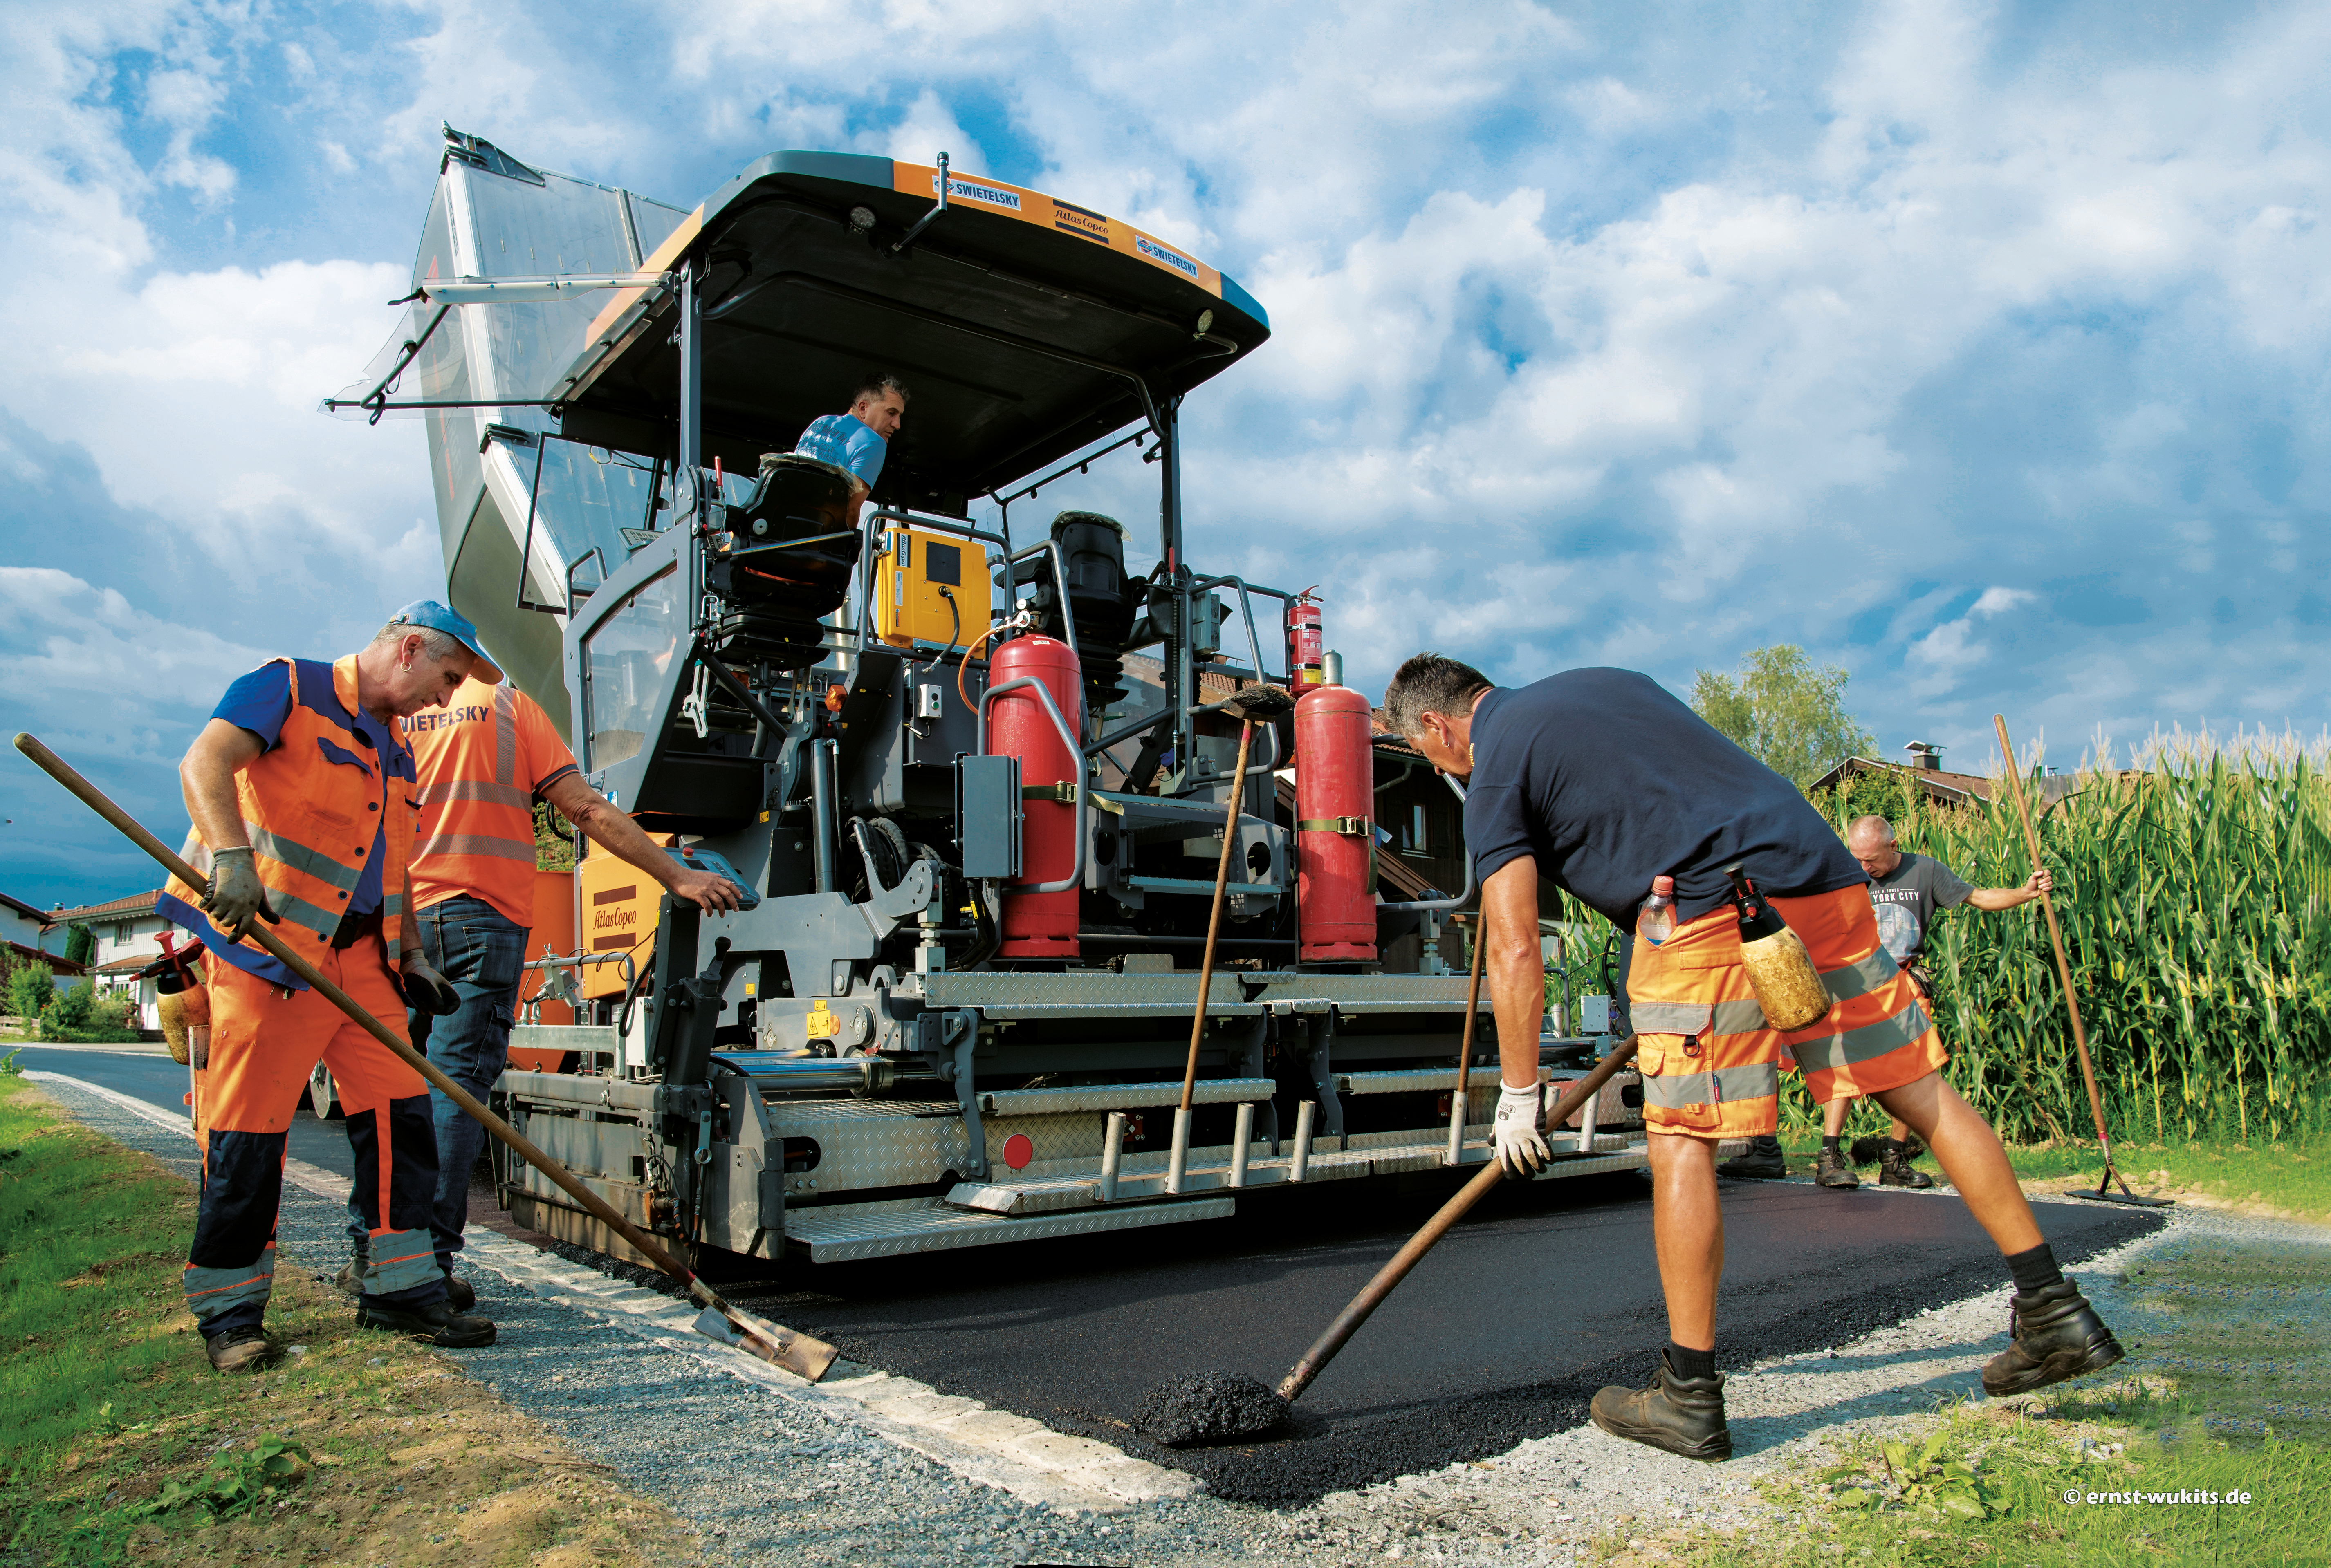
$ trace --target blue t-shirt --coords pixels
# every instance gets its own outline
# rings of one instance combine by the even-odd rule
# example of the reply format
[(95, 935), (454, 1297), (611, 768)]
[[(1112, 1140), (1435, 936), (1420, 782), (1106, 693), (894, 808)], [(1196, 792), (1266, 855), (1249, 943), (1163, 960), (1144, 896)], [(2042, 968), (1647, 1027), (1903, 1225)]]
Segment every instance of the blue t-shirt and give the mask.
[(1679, 922), (1724, 904), (1730, 887), (1720, 868), (1739, 861), (1761, 891), (1775, 896), (1804, 896), (1864, 884), (1868, 879), (1826, 820), (1784, 779), (1756, 761), (1646, 675), (1613, 668), (1571, 670), (1519, 689), (1494, 689), (1482, 697), (1472, 718), (1473, 764), (1465, 813), (1466, 837), (1482, 879), (1523, 855), (1534, 856), (1538, 872), (1624, 928), (1659, 874), (1675, 877)]
[[(212, 715), (250, 731), (262, 740), (265, 750), (275, 749), (292, 705), (290, 664), (279, 661), (269, 663), (235, 679)], [(386, 853), (385, 826), (376, 826), (375, 842), (366, 859), (345, 915), (362, 916), (381, 908), (383, 902), (383, 869)], [(369, 744), (376, 758), (391, 753), (399, 744), (388, 727), (360, 708), (354, 713), (358, 737)]]
[(821, 416), (807, 427), (794, 449), (795, 452), (842, 467), (857, 476), (871, 490), (880, 477), (887, 453), (887, 440), (850, 413)]

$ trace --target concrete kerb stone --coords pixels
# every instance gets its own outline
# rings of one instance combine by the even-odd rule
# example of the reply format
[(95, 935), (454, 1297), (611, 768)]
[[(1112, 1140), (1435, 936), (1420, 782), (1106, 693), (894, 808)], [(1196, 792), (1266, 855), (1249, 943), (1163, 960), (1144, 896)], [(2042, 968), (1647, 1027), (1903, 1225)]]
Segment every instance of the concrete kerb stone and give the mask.
[[(917, 1381), (841, 1362), (824, 1383), (815, 1383), (693, 1332), (696, 1309), (490, 1231), (473, 1231), (463, 1240), (470, 1264), (667, 1350), (692, 1356), (796, 1401), (820, 1406), (967, 1478), (1053, 1508), (1085, 1513), (1119, 1513), (1142, 1501), (1196, 1497), (1204, 1487), (1195, 1478), (1132, 1458), (1107, 1444), (1052, 1432), (1034, 1421), (939, 1392)], [(35, 1070), (27, 1079), (57, 1080), (191, 1139), (191, 1120), (84, 1079)], [(299, 1160), (286, 1159), (284, 1179), (319, 1197), (346, 1202), (352, 1186), (349, 1179)]]

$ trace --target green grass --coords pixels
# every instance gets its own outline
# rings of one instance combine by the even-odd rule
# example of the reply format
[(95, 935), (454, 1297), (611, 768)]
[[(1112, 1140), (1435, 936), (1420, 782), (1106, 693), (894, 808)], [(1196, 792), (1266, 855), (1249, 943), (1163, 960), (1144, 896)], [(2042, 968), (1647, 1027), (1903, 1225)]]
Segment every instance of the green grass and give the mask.
[[(2331, 1456), (2312, 1443), (2212, 1437), (2188, 1400), (2122, 1384), (2049, 1410), (2049, 1421), (2000, 1406), (1955, 1407), (1920, 1437), (1851, 1440), (1820, 1471), (1766, 1482), (1760, 1489), (1782, 1515), (1777, 1525), (1727, 1542), (1705, 1543), (1670, 1534), (1635, 1549), (1616, 1539), (1603, 1544), (1604, 1561), (1672, 1561), (1704, 1568), (1973, 1568), (1976, 1564), (2033, 1564), (2036, 1568), (2321, 1563), (2331, 1532)], [(2249, 1495), (2249, 1502), (2127, 1501), (2183, 1494)]]
[[(1918, 1430), (1897, 1423), (1847, 1438), (1826, 1462), (1802, 1464), (1759, 1482), (1778, 1516), (1727, 1540), (1682, 1531), (1604, 1537), (1597, 1552), (1609, 1563), (1683, 1563), (1697, 1568), (1970, 1568), (2003, 1563), (2050, 1568), (2134, 1568), (2139, 1564), (2314, 1564), (2331, 1560), (2331, 1240), (2263, 1242), (2192, 1237), (2164, 1242), (2131, 1265), (2126, 1281), (2134, 1307), (2115, 1326), (2132, 1354), (2118, 1376), (2083, 1380), (2022, 1401), (1948, 1405)], [(2143, 1494), (2250, 1494), (2250, 1502), (2144, 1502)]]
[(190, 1186), (147, 1156), (123, 1148), (67, 1119), (19, 1077), (0, 1074), (0, 1564), (199, 1564), (256, 1560), (514, 1568), (547, 1560), (639, 1568), (695, 1559), (690, 1532), (664, 1509), (630, 1494), (437, 1353), (399, 1335), (357, 1329), (349, 1306), (320, 1278), (287, 1262), (277, 1272), (267, 1326), (283, 1354), (267, 1371), (225, 1378), (211, 1370), (181, 1297), (181, 1266), (195, 1209)]
[(0, 1422), (10, 1434), (6, 1483), (53, 1468), (74, 1442), (111, 1424), (124, 1426), (159, 1415), (168, 1407), (176, 1374), (201, 1354), (182, 1307), (178, 1274), (194, 1215), (192, 1193), (149, 1161), (55, 1117), (29, 1095), (21, 1077), (0, 1077)]
[[(2331, 1144), (2311, 1139), (2302, 1143), (2244, 1145), (2234, 1143), (2115, 1143), (2115, 1161), (2132, 1188), (2140, 1193), (2277, 1210), (2310, 1220), (2331, 1219)], [(2093, 1144), (2011, 1146), (2008, 1154), (2020, 1179), (2073, 1186), (2079, 1181), (2093, 1190), (2102, 1174), (2103, 1160)]]

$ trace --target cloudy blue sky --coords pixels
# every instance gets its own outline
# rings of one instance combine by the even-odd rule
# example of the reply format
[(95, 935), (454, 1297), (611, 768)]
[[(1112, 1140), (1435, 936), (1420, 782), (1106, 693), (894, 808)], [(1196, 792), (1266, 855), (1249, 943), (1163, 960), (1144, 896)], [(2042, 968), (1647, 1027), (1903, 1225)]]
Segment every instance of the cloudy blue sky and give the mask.
[[(1584, 662), (1641, 667), (1676, 688), (1765, 642), (1794, 641), (1851, 671), (1851, 703), (1888, 747), (1928, 738), (1981, 766), (1994, 708), (2069, 764), (2100, 728), (2125, 746), (2162, 725), (2322, 728), (2326, 719), (2326, 381), (2331, 255), (2324, 219), (2331, 12), (2319, 5), (1259, 5), (870, 0), (861, 4), (595, 5), (9, 0), (0, 7), (0, 209), (11, 286), (0, 299), (0, 718), (46, 736), (175, 840), (174, 761), (227, 680), (267, 654), (345, 652), (395, 604), (443, 585), (420, 426), (338, 424), (315, 413), (394, 327), (447, 120), (528, 160), (690, 206), (748, 160), (779, 147), (871, 150), (994, 175), (1134, 220), (1231, 271), (1270, 309), (1275, 341), (1196, 400), (1188, 416), (1193, 556), (1268, 582), (1326, 584), (1329, 638), (1372, 691), (1405, 651), (1437, 645), (1514, 682)], [(0, 769), (0, 889), (44, 905), (152, 886), (146, 869), (13, 756)], [(1089, 499), (1140, 509), (1098, 479)]]

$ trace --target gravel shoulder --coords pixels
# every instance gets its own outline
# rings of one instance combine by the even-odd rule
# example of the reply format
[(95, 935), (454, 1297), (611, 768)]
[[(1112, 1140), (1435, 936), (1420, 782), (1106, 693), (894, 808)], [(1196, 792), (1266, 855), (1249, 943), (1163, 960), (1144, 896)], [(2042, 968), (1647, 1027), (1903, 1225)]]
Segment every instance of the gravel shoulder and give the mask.
[[(983, 1477), (977, 1458), (908, 1441), (882, 1411), (722, 1362), (725, 1352), (625, 1329), (480, 1258), (479, 1306), (503, 1326), (498, 1345), (451, 1357), (471, 1376), (695, 1526), (705, 1563), (865, 1561), (890, 1563), (1356, 1563), (1388, 1561), (1566, 1564), (1583, 1560), (1597, 1538), (1621, 1528), (1686, 1522), (1713, 1529), (1752, 1527), (1769, 1513), (1755, 1479), (1819, 1459), (1840, 1433), (1916, 1423), (1937, 1405), (1980, 1397), (1977, 1367), (2002, 1343), (2005, 1285), (1826, 1350), (1733, 1370), (1727, 1400), (1741, 1456), (1724, 1467), (1689, 1463), (1582, 1428), (1525, 1442), (1505, 1454), (1279, 1511), (1202, 1497), (1118, 1499), (1093, 1508), (1055, 1506)], [(2179, 1207), (2161, 1231), (2088, 1261), (2075, 1271), (2110, 1320), (2144, 1341), (2125, 1271), (2153, 1250), (2199, 1236), (2324, 1236), (2321, 1228)], [(280, 1244), (285, 1265), (327, 1274), (341, 1261), (341, 1214), (336, 1204), (287, 1184)], [(43, 1086), (90, 1126), (191, 1172), (191, 1140), (67, 1083)]]

